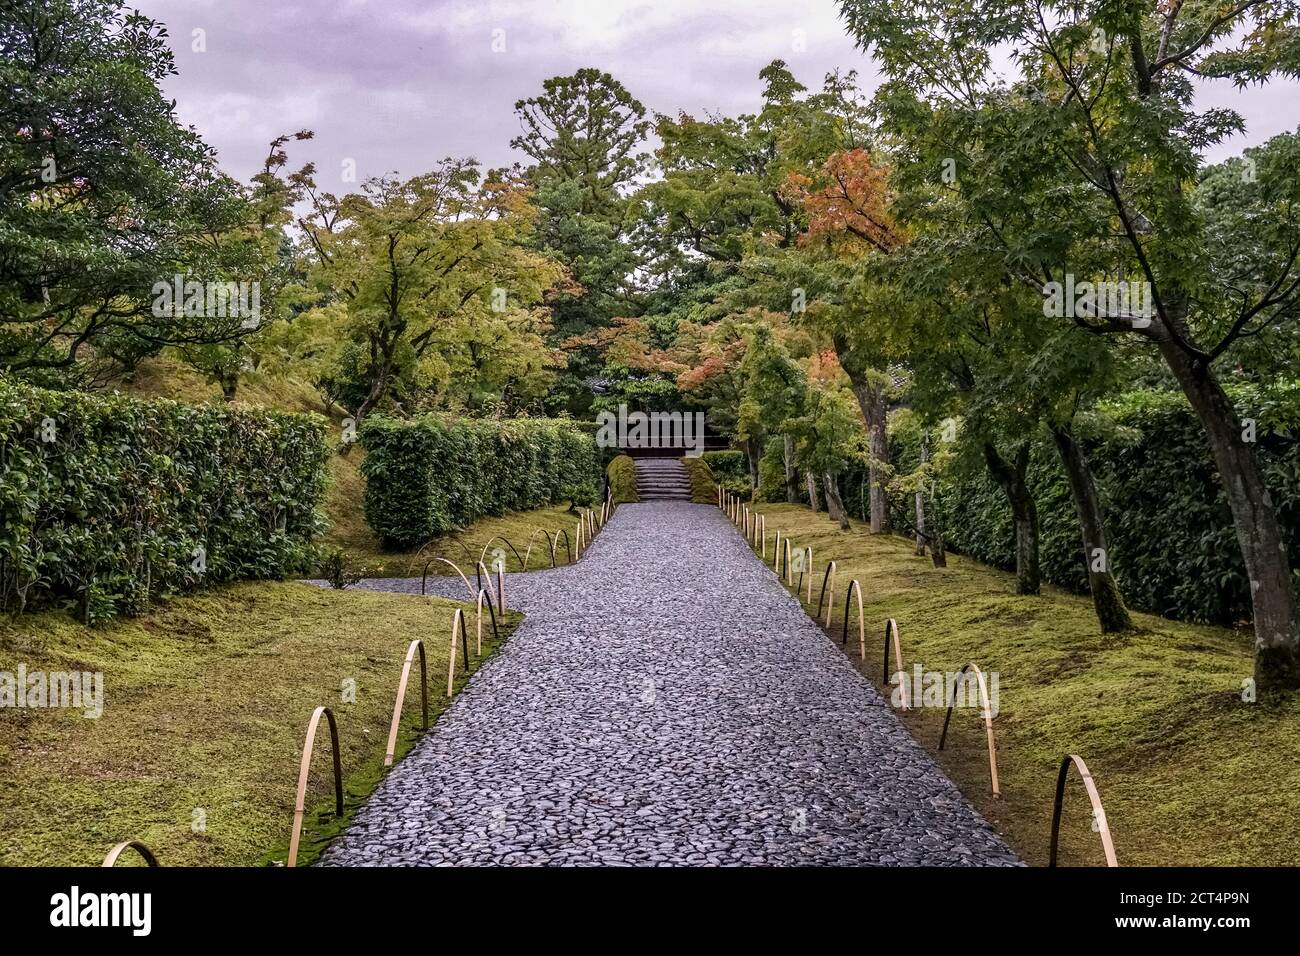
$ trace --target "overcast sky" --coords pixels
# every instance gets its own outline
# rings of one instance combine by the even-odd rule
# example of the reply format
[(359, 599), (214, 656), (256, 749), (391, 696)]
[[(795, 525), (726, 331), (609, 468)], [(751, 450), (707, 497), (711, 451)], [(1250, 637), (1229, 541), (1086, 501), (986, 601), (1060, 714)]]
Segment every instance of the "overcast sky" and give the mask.
[[(194, 125), (219, 154), (224, 169), (245, 181), (257, 169), (272, 137), (306, 127), (316, 131), (316, 141), (291, 147), (291, 164), (315, 159), (321, 188), (346, 192), (341, 173), (345, 160), (355, 160), (358, 181), (393, 170), (406, 176), (425, 171), (441, 157), (471, 155), (490, 167), (518, 160), (507, 143), (519, 131), (512, 104), (539, 91), (543, 79), (590, 65), (614, 74), (652, 112), (753, 112), (762, 89), (756, 73), (775, 57), (785, 59), (805, 86), (816, 87), (829, 69), (858, 69), (861, 86), (869, 93), (878, 82), (870, 60), (855, 48), (841, 26), (834, 0), (362, 0), (134, 0), (138, 9), (167, 25), (179, 73), (164, 84), (183, 122)], [(1202, 105), (1231, 106), (1246, 116), (1249, 132), (1211, 158), (1231, 154), (1300, 122), (1300, 85), (1277, 85), (1240, 93), (1222, 89)], [(196, 52), (195, 30), (201, 30), (204, 51)]]

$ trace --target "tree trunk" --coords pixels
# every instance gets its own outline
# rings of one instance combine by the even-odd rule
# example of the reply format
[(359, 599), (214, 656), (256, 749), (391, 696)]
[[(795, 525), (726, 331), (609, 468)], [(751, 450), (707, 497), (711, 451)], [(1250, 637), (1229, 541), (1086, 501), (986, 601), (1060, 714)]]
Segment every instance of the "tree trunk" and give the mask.
[(823, 481), (828, 513), (831, 519), (838, 522), (841, 530), (848, 531), (851, 527), (847, 512), (844, 506), (840, 493), (837, 474), (827, 471), (823, 476)]
[(799, 497), (794, 458), (793, 438), (786, 434), (783, 438), (783, 461), (784, 467), (786, 502), (792, 504), (797, 503)]
[(1266, 487), (1251, 443), (1243, 441), (1241, 424), (1232, 405), (1208, 365), (1193, 359), (1172, 340), (1158, 340), (1162, 354), (1203, 424), (1232, 514), (1238, 540), (1251, 587), (1255, 636), (1255, 679), (1258, 690), (1300, 687), (1300, 626), (1286, 545), (1280, 530), (1276, 509)]
[(946, 567), (946, 546), (944, 536), (941, 528), (936, 526), (930, 533), (929, 540), (933, 567)]
[(224, 373), (220, 375), (220, 386), (222, 390), (223, 400), (227, 403), (233, 403), (236, 399), (238, 384), (238, 373)]
[(810, 471), (805, 473), (808, 498), (809, 498), (810, 508), (815, 512), (820, 511), (820, 506), (817, 488), (816, 479), (813, 473)]
[(1005, 461), (991, 442), (985, 442), (983, 448), (986, 461), (992, 475), (1007, 496), (1011, 505), (1015, 524), (1016, 554), (1017, 594), (1032, 595), (1039, 594), (1041, 586), (1038, 553), (1038, 522), (1035, 502), (1027, 487), (1026, 476), (1029, 459), (1029, 444), (1023, 442), (1017, 450), (1014, 462), (1010, 464)]
[(759, 484), (758, 475), (758, 466), (757, 459), (754, 448), (754, 443), (753, 439), (747, 439), (744, 445), (751, 484), (751, 499), (755, 498), (755, 494)]
[[(924, 556), (926, 545), (926, 528), (924, 498), (924, 490), (918, 486), (914, 496), (916, 538), (915, 539), (915, 555)], [(920, 445), (919, 465), (923, 467), (929, 461), (929, 454), (928, 431), (922, 430)]]
[(1095, 610), (1103, 633), (1112, 633), (1131, 629), (1132, 621), (1113, 573), (1103, 514), (1092, 473), (1081, 446), (1067, 426), (1050, 425), (1050, 429), (1069, 482), (1081, 531), (1084, 559)]
[(888, 528), (888, 499), (885, 484), (888, 477), (888, 447), (886, 430), (888, 406), (883, 385), (873, 385), (867, 378), (849, 373), (853, 393), (858, 402), (868, 432), (869, 446), (869, 526), (872, 533), (883, 533)]

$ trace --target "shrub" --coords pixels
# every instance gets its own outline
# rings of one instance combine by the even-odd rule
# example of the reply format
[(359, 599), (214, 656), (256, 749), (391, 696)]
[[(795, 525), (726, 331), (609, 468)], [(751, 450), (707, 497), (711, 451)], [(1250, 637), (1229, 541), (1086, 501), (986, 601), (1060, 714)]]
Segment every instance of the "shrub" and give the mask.
[(567, 501), (588, 505), (600, 496), (600, 477), (595, 441), (580, 428), (567, 421), (546, 419), (484, 420), (448, 417), (430, 414), (408, 422), (374, 414), (364, 422), (359, 436), (367, 454), (361, 470), (366, 479), (364, 510), (367, 523), (388, 547), (407, 549), (420, 546), (432, 538), (466, 526), (484, 515), (497, 515)]
[(715, 482), (715, 478), (709, 463), (702, 457), (686, 457), (682, 459), (690, 482), (691, 490), (691, 500), (696, 503), (712, 504), (717, 502), (717, 486)]
[[(1226, 500), (1201, 425), (1180, 395), (1138, 391), (1107, 405), (1099, 429), (1084, 442), (1105, 510), (1112, 566), (1129, 606), (1180, 619), (1227, 624), (1251, 618), (1249, 586)], [(943, 488), (946, 536), (951, 549), (1004, 569), (1014, 568), (1014, 530), (1007, 498), (983, 469), (952, 475)], [(1082, 593), (1087, 591), (1084, 558), (1071, 494), (1053, 445), (1046, 438), (1034, 446), (1028, 477), (1038, 508), (1040, 527), (1040, 562), (1044, 579)], [(1277, 503), (1293, 568), (1300, 562), (1300, 444), (1291, 436), (1293, 412), (1272, 407), (1252, 390), (1238, 390), (1233, 394), (1244, 418), (1257, 418), (1258, 452), (1273, 499)], [(862, 475), (856, 475), (846, 491), (846, 505), (860, 516), (866, 509)], [(914, 467), (917, 451), (909, 442), (896, 440), (892, 449), (900, 474)], [(896, 528), (911, 520), (911, 498), (891, 501)]]
[(323, 520), (318, 509), (326, 484), (325, 420), (318, 416), (287, 415), (235, 406), (188, 405), (169, 401), (140, 401), (120, 396), (48, 391), (0, 381), (0, 600), (9, 611), (75, 604), (84, 620), (99, 621), (118, 613), (141, 613), (153, 598), (208, 583), (244, 578), (277, 578), (312, 567)]
[(613, 502), (617, 504), (626, 503), (635, 503), (639, 501), (639, 496), (637, 488), (635, 463), (631, 457), (626, 455), (619, 455), (612, 460), (607, 470), (607, 477)]
[(701, 457), (708, 465), (714, 480), (730, 493), (737, 495), (744, 499), (749, 500), (753, 491), (749, 474), (747, 457), (743, 451), (735, 450), (704, 452)]

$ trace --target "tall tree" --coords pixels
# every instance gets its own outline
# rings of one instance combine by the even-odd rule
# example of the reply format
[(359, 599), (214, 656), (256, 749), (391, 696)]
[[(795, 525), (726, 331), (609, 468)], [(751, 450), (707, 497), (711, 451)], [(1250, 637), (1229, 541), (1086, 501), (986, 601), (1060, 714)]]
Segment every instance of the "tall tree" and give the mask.
[(162, 26), (109, 0), (14, 0), (0, 17), (0, 280), (0, 369), (47, 381), (75, 382), (96, 379), (167, 345), (233, 341), (250, 330), (195, 309), (187, 313), (157, 307), (154, 285), (181, 273), (198, 282), (243, 278), (258, 267), (260, 249), (240, 231), (254, 218), (241, 186), (218, 170), (213, 152), (193, 130), (179, 125), (158, 84), (175, 70)]
[(534, 240), (537, 246), (563, 263), (579, 287), (554, 298), (555, 343), (568, 342), (571, 360), (559, 397), (575, 412), (586, 411), (592, 400), (589, 382), (599, 371), (599, 355), (583, 336), (608, 324), (614, 316), (639, 314), (642, 307), (635, 275), (640, 261), (629, 239), (629, 193), (645, 170), (645, 156), (640, 150), (649, 129), (645, 108), (610, 74), (586, 67), (571, 75), (546, 79), (541, 95), (519, 100), (515, 105), (522, 132), (510, 142), (533, 161), (526, 174), (541, 213)]
[[(1126, 309), (1071, 309), (1061, 318), (1100, 336), (1139, 337), (1158, 353), (1202, 422), (1230, 507), (1251, 587), (1256, 642), (1255, 679), (1260, 688), (1300, 687), (1300, 623), (1294, 584), (1274, 503), (1268, 494), (1252, 443), (1220, 381), (1224, 360), (1232, 361), (1242, 340), (1277, 328), (1297, 316), (1300, 225), (1292, 211), (1300, 197), (1300, 182), (1293, 174), (1293, 146), (1278, 147), (1279, 167), (1263, 162), (1250, 192), (1269, 215), (1255, 242), (1260, 252), (1244, 263), (1217, 243), (1191, 198), (1198, 174), (1198, 155), (1244, 125), (1239, 115), (1223, 108), (1196, 112), (1190, 78), (1246, 84), (1300, 72), (1295, 38), (1300, 30), (1300, 10), (1291, 4), (1148, 3), (1130, 0), (1094, 6), (1062, 2), (954, 0), (937, 5), (919, 0), (841, 0), (841, 9), (858, 43), (870, 46), (890, 78), (886, 94), (898, 108), (913, 112), (920, 97), (970, 119), (987, 118), (965, 141), (953, 142), (952, 166), (968, 169), (972, 142), (994, 163), (1002, 196), (1037, 191), (1052, 195), (1056, 207), (1040, 232), (1001, 253), (1018, 280), (1038, 289), (1067, 277), (1050, 271), (1043, 249), (1066, 250), (1082, 241), (1104, 245), (1118, 277), (1143, 282), (1152, 302), (1149, 316)], [(1022, 87), (1011, 90), (993, 65), (993, 50), (1010, 48), (1022, 70)], [(917, 31), (915, 23), (941, 17), (945, 31)], [(996, 215), (976, 207), (996, 240)], [(997, 206), (998, 193), (982, 197)]]
[(352, 366), (361, 388), (349, 404), (359, 420), (388, 397), (395, 383), (403, 381), (426, 386), (440, 381), (445, 387), (459, 363), (478, 373), (493, 341), (522, 325), (539, 333), (544, 329), (534, 308), (563, 278), (561, 266), (525, 246), (536, 213), (522, 184), (495, 176), (482, 181), (473, 160), (446, 159), (430, 172), (404, 181), (387, 176), (367, 181), (359, 193), (317, 200), (316, 215), (303, 223), (317, 259), (312, 282), (328, 297), (332, 313), (341, 324), (339, 361)]

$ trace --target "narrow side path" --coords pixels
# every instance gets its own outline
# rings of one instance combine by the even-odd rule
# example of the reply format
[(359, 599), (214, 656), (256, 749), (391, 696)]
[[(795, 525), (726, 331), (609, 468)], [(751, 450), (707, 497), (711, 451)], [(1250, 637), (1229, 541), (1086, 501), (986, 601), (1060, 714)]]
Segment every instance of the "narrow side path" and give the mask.
[[(895, 718), (889, 707), (806, 615), (716, 507), (674, 501), (622, 506), (577, 565), (507, 577), (507, 602), (528, 615), (502, 651), (478, 672), (435, 727), (379, 786), (350, 829), (325, 853), (324, 865), (557, 864), (821, 864), (952, 865), (1015, 864), (1017, 859)], [(419, 592), (419, 580), (368, 580), (371, 589)], [(439, 578), (439, 592), (455, 596), (462, 582)]]

